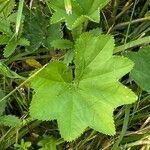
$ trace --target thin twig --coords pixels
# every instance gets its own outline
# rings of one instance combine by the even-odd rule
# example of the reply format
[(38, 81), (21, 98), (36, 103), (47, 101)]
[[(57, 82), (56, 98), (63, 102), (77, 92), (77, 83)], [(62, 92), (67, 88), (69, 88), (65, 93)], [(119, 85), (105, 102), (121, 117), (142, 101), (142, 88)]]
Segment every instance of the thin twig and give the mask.
[(133, 24), (141, 22), (150, 20), (150, 17), (144, 17), (146, 18), (141, 18), (133, 20), (130, 22), (131, 21), (121, 23), (116, 25), (114, 28), (115, 29), (116, 29), (127, 26), (128, 25), (130, 24), (128, 23)]

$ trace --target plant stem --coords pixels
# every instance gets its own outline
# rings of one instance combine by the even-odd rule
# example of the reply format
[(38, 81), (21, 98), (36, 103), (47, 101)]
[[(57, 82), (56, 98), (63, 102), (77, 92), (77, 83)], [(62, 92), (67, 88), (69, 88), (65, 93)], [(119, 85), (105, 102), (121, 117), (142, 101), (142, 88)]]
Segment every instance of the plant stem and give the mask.
[(138, 39), (125, 44), (117, 47), (115, 48), (114, 53), (115, 54), (119, 52), (125, 51), (127, 49), (138, 46), (143, 44), (147, 44), (150, 43), (150, 36), (145, 37), (141, 38)]
[(145, 13), (149, 5), (150, 0), (147, 0), (144, 5), (140, 14), (140, 17), (144, 16)]
[(125, 148), (127, 148), (140, 145), (150, 145), (150, 140), (148, 139), (146, 140), (141, 140), (131, 143), (125, 145)]
[(116, 17), (115, 19), (117, 20), (118, 19), (132, 6), (132, 2), (131, 4), (132, 0), (129, 0), (125, 5), (122, 10)]
[(130, 18), (130, 19), (127, 30), (125, 39), (124, 44), (126, 44), (130, 30), (132, 20), (136, 6), (138, 2), (138, 0), (135, 0), (132, 12)]
[(130, 22), (131, 21), (121, 23), (116, 25), (114, 28), (115, 29), (123, 27), (128, 25), (130, 24), (128, 23), (133, 24), (141, 22), (150, 20), (150, 17), (144, 17), (146, 18), (141, 18), (133, 20)]
[(112, 150), (116, 150), (117, 149), (125, 134), (127, 130), (128, 126), (129, 119), (130, 111), (131, 106), (129, 105), (127, 105), (125, 109), (125, 115), (122, 129), (120, 136), (116, 142), (113, 146)]
[(40, 72), (47, 66), (47, 64), (45, 65), (40, 69), (32, 75), (26, 80), (17, 87), (4, 97), (0, 100), (1, 101), (6, 100), (8, 98), (15, 92), (25, 84), (28, 82)]
[(116, 16), (118, 9), (119, 3), (120, 1), (119, 0), (115, 0), (114, 3), (113, 8), (112, 17)]

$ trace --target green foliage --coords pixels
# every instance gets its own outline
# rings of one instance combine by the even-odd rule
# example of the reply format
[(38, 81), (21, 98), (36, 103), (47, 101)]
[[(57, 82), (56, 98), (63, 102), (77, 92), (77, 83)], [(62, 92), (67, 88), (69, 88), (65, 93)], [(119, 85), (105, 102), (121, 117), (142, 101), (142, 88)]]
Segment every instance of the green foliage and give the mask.
[(4, 57), (9, 57), (15, 50), (17, 46), (17, 41), (15, 41), (14, 39), (12, 40), (11, 41), (7, 43), (7, 45), (4, 50)]
[(0, 92), (0, 126), (4, 125), (2, 126), (16, 127), (21, 125), (21, 120), (14, 116), (10, 115), (3, 115), (5, 111), (6, 105), (6, 101), (1, 101), (1, 99), (5, 96), (3, 91), (1, 89)]
[(131, 76), (138, 85), (143, 89), (148, 92), (150, 92), (150, 46), (148, 46), (143, 48), (142, 48), (138, 51), (140, 52), (131, 52), (127, 53), (127, 55), (135, 64), (134, 68), (133, 69), (130, 74)]
[(18, 35), (18, 34), (22, 20), (22, 15), (23, 17), (22, 12), (23, 12), (24, 0), (20, 0), (18, 5), (18, 9), (16, 21), (16, 25), (15, 34)]
[[(2, 4), (0, 8), (0, 22), (1, 20), (0, 27), (0, 32), (2, 32), (2, 34), (0, 36), (0, 45), (6, 45), (3, 53), (4, 57), (8, 57), (11, 56), (17, 47), (18, 45), (23, 46), (29, 46), (29, 41), (24, 38), (22, 38), (20, 33), (18, 33), (19, 31), (19, 27), (20, 29), (23, 22), (22, 20), (23, 16), (22, 13), (17, 15), (17, 13), (11, 13), (13, 10), (15, 6), (15, 1), (13, 0), (7, 0), (9, 1), (2, 0), (1, 3)], [(16, 27), (18, 31), (17, 30), (17, 35), (15, 32), (14, 34), (15, 27), (15, 23), (17, 27)], [(18, 34), (18, 38), (17, 36)]]
[(98, 35), (102, 34), (102, 30), (98, 28), (95, 28), (89, 31), (89, 32), (93, 34), (95, 36), (100, 36)]
[(7, 40), (7, 44), (4, 50), (4, 57), (8, 57), (13, 54), (13, 53), (17, 47), (18, 45), (23, 46), (29, 46), (30, 45), (28, 40), (23, 38), (17, 39), (14, 37), (12, 38), (8, 41)]
[(75, 1), (73, 0), (71, 6), (72, 4), (72, 13), (70, 14), (66, 12), (66, 9), (64, 5), (64, 0), (49, 0), (49, 5), (55, 12), (52, 17), (51, 20), (52, 23), (56, 23), (61, 21), (65, 21), (66, 22), (66, 26), (71, 30), (79, 26), (87, 20), (89, 20), (98, 23), (100, 21), (99, 12), (109, 1), (110, 0), (81, 0), (77, 0)]
[(47, 136), (45, 135), (42, 140), (41, 139), (39, 143), (38, 141), (38, 145), (41, 147), (43, 147), (38, 150), (58, 150), (56, 149), (57, 141), (54, 137)]
[[(48, 150), (63, 149), (111, 149), (111, 147), (121, 149), (129, 149), (133, 146), (137, 149), (142, 149), (144, 148), (136, 145), (145, 142), (142, 138), (148, 139), (149, 129), (148, 125), (149, 117), (149, 100), (150, 86), (149, 78), (150, 74), (149, 70), (150, 62), (150, 46), (144, 47), (138, 51), (139, 46), (150, 43), (149, 28), (150, 24), (149, 19), (149, 0), (146, 0), (142, 9), (141, 8), (142, 1), (122, 1), (117, 0), (113, 1), (107, 0), (6, 0), (0, 0), (0, 82), (0, 149), (17, 149), (21, 150), (34, 149)], [(131, 104), (136, 101), (137, 97), (129, 88), (133, 89), (138, 95), (138, 102), (132, 105), (121, 107), (117, 107), (126, 104)], [(132, 52), (126, 53), (127, 58), (122, 56), (125, 50), (129, 50)], [(130, 77), (138, 84), (131, 82)], [(44, 136), (40, 138), (44, 133), (51, 136)], [(107, 135), (113, 135), (110, 140)], [(109, 35), (114, 33), (114, 38)], [(104, 133), (100, 135), (97, 131)], [(125, 75), (131, 71), (130, 75)], [(77, 139), (82, 133), (82, 136), (78, 139)]]
[(63, 62), (68, 65), (71, 64), (74, 58), (74, 51), (72, 50), (68, 50), (65, 55), (64, 57), (64, 61)]
[(61, 40), (56, 40), (52, 42), (51, 43), (52, 47), (54, 47), (54, 49), (69, 49), (73, 48), (73, 44), (70, 40), (64, 39), (59, 39)]
[(21, 120), (16, 117), (17, 116), (7, 115), (2, 115), (4, 116), (0, 116), (0, 125), (2, 125), (12, 127), (16, 127), (21, 125)]
[(50, 49), (52, 48), (51, 42), (55, 40), (61, 39), (63, 37), (63, 33), (62, 32), (60, 23), (53, 25), (48, 24), (50, 25), (49, 26), (47, 30), (47, 37), (45, 41), (44, 39), (44, 46)]
[(18, 78), (22, 78), (20, 79), (24, 78), (20, 76), (16, 73), (8, 68), (5, 64), (0, 62), (0, 75), (2, 75), (9, 78), (15, 78), (13, 79)]
[[(0, 116), (3, 115), (3, 114), (5, 110), (6, 105), (6, 101), (0, 101)], [(5, 96), (2, 90), (0, 90), (0, 99), (4, 97)]]
[(13, 0), (6, 0), (8, 1), (4, 0), (1, 0), (0, 3), (0, 23), (1, 21), (0, 26), (0, 32), (1, 32), (5, 33), (9, 35), (13, 33), (12, 32), (10, 26), (12, 25), (10, 25), (12, 22), (10, 19), (13, 14), (14, 13), (10, 13), (12, 12), (14, 7), (15, 7), (15, 1)]
[[(2, 115), (5, 110), (6, 105), (6, 101), (0, 101), (0, 115)], [(0, 97), (2, 98), (4, 97)], [(0, 93), (1, 94), (1, 91)], [(3, 95), (0, 95), (1, 96)]]
[(26, 17), (24, 25), (24, 32), (25, 36), (30, 42), (30, 46), (27, 47), (27, 50), (30, 51), (35, 51), (42, 45), (47, 48), (49, 49), (53, 47), (51, 47), (51, 42), (54, 40), (60, 39), (62, 38), (62, 34), (61, 27), (59, 23), (54, 25), (50, 25), (50, 23), (49, 19), (41, 10), (37, 8), (37, 9), (30, 11), (31, 10), (26, 10), (25, 15)]
[(6, 105), (6, 101), (1, 101), (1, 99), (5, 96), (3, 91), (1, 89), (0, 91), (0, 126), (4, 125), (2, 126), (16, 127), (21, 125), (21, 120), (16, 117), (17, 116), (7, 115), (3, 115), (5, 111)]
[(0, 0), (0, 13), (4, 13), (3, 14), (6, 18), (9, 14), (10, 16), (10, 14), (15, 6), (15, 0), (6, 0), (8, 1), (4, 0)]
[(17, 150), (28, 150), (31, 146), (31, 142), (25, 142), (24, 139), (21, 139), (21, 143), (20, 144), (16, 144), (14, 145), (16, 149), (17, 147)]
[(111, 36), (101, 35), (96, 37), (89, 33), (84, 33), (86, 34), (82, 34), (75, 44), (75, 70), (67, 67), (64, 63), (56, 61), (51, 63), (36, 76), (31, 82), (35, 92), (32, 102), (31, 101), (30, 113), (33, 118), (41, 120), (52, 120), (57, 119), (58, 125), (62, 136), (65, 140), (70, 141), (76, 138), (81, 135), (88, 126), (100, 132), (111, 135), (115, 135), (115, 128), (113, 118), (113, 112), (115, 108), (124, 104), (130, 104), (136, 101), (137, 98), (133, 92), (119, 82), (118, 80), (132, 69), (133, 63), (129, 59), (117, 56), (112, 56), (114, 47), (114, 41)]

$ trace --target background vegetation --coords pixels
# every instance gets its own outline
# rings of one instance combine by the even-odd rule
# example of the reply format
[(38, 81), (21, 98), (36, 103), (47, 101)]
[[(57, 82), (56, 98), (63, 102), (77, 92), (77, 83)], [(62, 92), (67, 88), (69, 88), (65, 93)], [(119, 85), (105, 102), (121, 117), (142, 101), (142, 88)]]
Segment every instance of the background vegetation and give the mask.
[(107, 150), (111, 149), (115, 150), (119, 149), (128, 150), (150, 150), (150, 65), (150, 0), (128, 0), (124, 1), (120, 0), (112, 0), (103, 9), (100, 13), (101, 19), (99, 23), (87, 22), (84, 26), (84, 31), (91, 31), (96, 34), (110, 34), (114, 36), (116, 44), (114, 54), (125, 55), (135, 62), (135, 67), (134, 69), (130, 74), (123, 77), (121, 82), (133, 90), (138, 96), (137, 102), (131, 105), (119, 107), (114, 111), (116, 128), (117, 134), (114, 136), (108, 136), (95, 131), (89, 128), (85, 131), (83, 135), (74, 141), (70, 142), (64, 141), (60, 136), (56, 121), (43, 121), (32, 120), (29, 114), (29, 108), (33, 92), (29, 81), (33, 73), (50, 61), (55, 60), (64, 60), (68, 63), (72, 58), (72, 54), (68, 53), (67, 49), (70, 48), (70, 43), (66, 42), (65, 44), (53, 42), (55, 40), (64, 38), (71, 39), (71, 33), (66, 27), (64, 23), (59, 23), (52, 26), (50, 20), (53, 10), (50, 9), (45, 0), (22, 0), (18, 1), (12, 0), (0, 0), (0, 83), (0, 136), (0, 150), (9, 149), (7, 150), (16, 149), (25, 150), (30, 149), (53, 150), (57, 149), (76, 150)]

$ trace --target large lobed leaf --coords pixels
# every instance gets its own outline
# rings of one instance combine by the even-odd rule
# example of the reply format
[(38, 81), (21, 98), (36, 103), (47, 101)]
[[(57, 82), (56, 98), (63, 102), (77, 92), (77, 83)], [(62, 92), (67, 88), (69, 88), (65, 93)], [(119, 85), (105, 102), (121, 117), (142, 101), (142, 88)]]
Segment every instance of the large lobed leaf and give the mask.
[(72, 4), (71, 2), (72, 8), (72, 14), (67, 14), (65, 8), (64, 0), (49, 0), (50, 7), (55, 11), (51, 19), (52, 23), (56, 23), (61, 21), (65, 21), (68, 28), (72, 30), (73, 29), (80, 25), (86, 20), (88, 19), (94, 22), (97, 22), (97, 24), (100, 20), (99, 14), (99, 10), (103, 8), (109, 1), (109, 0), (76, 0), (72, 0)]
[(102, 35), (95, 37), (89, 33), (85, 33), (76, 41), (75, 48), (75, 78), (72, 74), (72, 70), (65, 65), (61, 62), (52, 62), (35, 77), (32, 81), (32, 85), (35, 92), (30, 108), (30, 113), (33, 118), (41, 120), (52, 120), (57, 119), (58, 125), (62, 136), (65, 140), (70, 141), (76, 138), (81, 135), (88, 126), (100, 132), (111, 135), (115, 135), (115, 128), (113, 118), (113, 112), (115, 108), (124, 104), (130, 104), (136, 101), (137, 97), (132, 91), (120, 83), (118, 80), (132, 69), (133, 65), (132, 61), (126, 58), (117, 56), (112, 56), (114, 47), (114, 39), (110, 36), (106, 36)]

